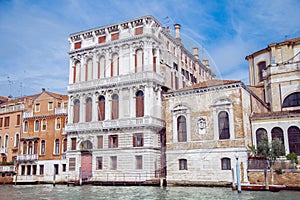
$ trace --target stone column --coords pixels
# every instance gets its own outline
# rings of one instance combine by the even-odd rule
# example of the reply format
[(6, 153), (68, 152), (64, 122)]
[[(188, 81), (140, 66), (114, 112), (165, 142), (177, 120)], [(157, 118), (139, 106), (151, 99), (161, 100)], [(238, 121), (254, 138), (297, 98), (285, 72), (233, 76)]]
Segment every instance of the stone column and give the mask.
[(86, 96), (82, 95), (80, 97), (80, 117), (79, 122), (84, 122), (85, 120), (85, 97)]
[(134, 92), (134, 88), (132, 87), (130, 87), (129, 92), (129, 97), (130, 101), (129, 99), (130, 107), (130, 118), (135, 118), (136, 116), (135, 111), (136, 113), (136, 106), (135, 108), (136, 102), (136, 98)]
[(288, 134), (284, 129), (283, 133), (284, 139), (284, 145), (286, 153), (287, 154), (291, 153), (290, 152), (288, 138)]
[(150, 102), (151, 104), (150, 99), (150, 88), (149, 86), (145, 86), (144, 99), (144, 106), (145, 104), (144, 109), (144, 116), (149, 116), (150, 114)]
[(111, 120), (111, 103), (112, 105), (111, 99), (111, 95), (107, 92), (105, 96), (105, 120)]
[(97, 107), (98, 109), (97, 105), (98, 101), (95, 92), (92, 97), (92, 121), (97, 121), (98, 119), (97, 115), (98, 117), (98, 111)]

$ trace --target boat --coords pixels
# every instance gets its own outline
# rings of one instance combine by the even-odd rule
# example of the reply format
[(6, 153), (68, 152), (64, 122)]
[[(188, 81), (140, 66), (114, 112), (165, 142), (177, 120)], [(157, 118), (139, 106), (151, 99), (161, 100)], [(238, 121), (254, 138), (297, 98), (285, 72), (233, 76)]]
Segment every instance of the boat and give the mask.
[[(269, 185), (268, 189), (267, 190), (266, 185), (262, 184), (241, 184), (241, 190), (254, 191), (265, 191), (278, 192), (286, 187), (285, 185)], [(236, 191), (237, 187), (235, 184), (233, 187), (234, 191), (235, 189)]]
[(278, 192), (286, 187), (285, 185), (269, 185), (269, 191), (274, 192)]

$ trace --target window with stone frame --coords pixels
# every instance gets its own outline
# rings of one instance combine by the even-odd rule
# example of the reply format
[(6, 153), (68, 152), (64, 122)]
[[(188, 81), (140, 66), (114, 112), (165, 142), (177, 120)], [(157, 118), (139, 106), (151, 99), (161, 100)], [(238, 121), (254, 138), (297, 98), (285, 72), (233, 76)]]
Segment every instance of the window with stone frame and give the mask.
[(80, 101), (77, 99), (74, 100), (73, 113), (73, 123), (78, 123), (80, 118)]
[(39, 165), (40, 170), (39, 171), (39, 175), (44, 175), (44, 165)]
[(144, 93), (142, 91), (138, 91), (136, 94), (136, 117), (143, 117), (144, 115)]
[(288, 140), (290, 153), (292, 153), (293, 152), (299, 156), (300, 156), (300, 131), (299, 127), (295, 126), (290, 126), (288, 129)]
[(61, 118), (59, 117), (56, 118), (56, 122), (55, 129), (57, 130), (61, 129)]
[(116, 76), (120, 75), (119, 74), (119, 55), (116, 53), (115, 52), (112, 56), (111, 61), (111, 77)]
[(104, 96), (100, 96), (98, 100), (98, 121), (104, 121), (105, 119), (105, 98)]
[(45, 131), (47, 127), (47, 123), (46, 119), (42, 119), (42, 122), (41, 120), (42, 126), (41, 124), (42, 131)]
[(97, 136), (97, 144), (98, 142), (97, 148), (99, 149), (103, 149), (103, 136)]
[(297, 92), (293, 93), (289, 95), (284, 99), (283, 104), (283, 108), (289, 107), (293, 107), (300, 106), (300, 92)]
[(112, 41), (120, 39), (119, 38), (119, 33), (112, 33), (111, 35), (111, 39)]
[(64, 138), (63, 141), (63, 152), (66, 152), (67, 150), (67, 138)]
[(71, 138), (71, 150), (76, 150), (76, 146), (78, 145), (76, 145), (77, 141), (76, 138)]
[(231, 159), (229, 158), (222, 158), (221, 161), (221, 169), (224, 170), (231, 170)]
[(4, 118), (4, 127), (9, 127), (10, 119), (10, 117), (8, 116)]
[(272, 140), (275, 140), (277, 138), (280, 140), (283, 145), (284, 145), (284, 139), (283, 130), (279, 127), (274, 127), (273, 129), (272, 127), (271, 134)]
[(3, 126), (3, 117), (0, 117), (0, 130)]
[(263, 79), (263, 71), (266, 67), (266, 63), (267, 62), (264, 61), (260, 62), (257, 64), (258, 68), (258, 77), (260, 83)]
[(135, 28), (135, 35), (139, 35), (143, 34), (143, 27), (139, 27)]
[(256, 146), (258, 146), (262, 139), (263, 135), (267, 135), (267, 132), (264, 128), (260, 128), (256, 130)]
[(36, 103), (35, 106), (35, 112), (40, 112), (40, 103)]
[(74, 43), (74, 49), (80, 49), (81, 47), (81, 41), (79, 42)]
[(48, 110), (53, 110), (53, 102), (48, 102)]
[(103, 158), (101, 157), (96, 157), (96, 163), (97, 161), (96, 170), (102, 170), (103, 168)]
[(177, 130), (178, 138), (178, 142), (186, 142), (187, 140), (187, 133), (186, 120), (185, 116), (181, 115), (177, 118)]
[(76, 162), (76, 158), (69, 158), (69, 171), (75, 171)]
[(106, 36), (100, 36), (98, 39), (98, 43), (100, 44), (101, 43), (105, 43), (106, 41)]
[(118, 146), (118, 135), (111, 135), (109, 136), (108, 137), (108, 143), (109, 141), (108, 147), (111, 148), (117, 148)]
[(92, 121), (92, 99), (91, 98), (87, 98), (86, 101), (86, 122), (88, 122)]
[(139, 155), (137, 156), (135, 156), (136, 164), (136, 169), (139, 170), (143, 169), (143, 156)]
[(187, 159), (179, 159), (179, 170), (188, 170), (187, 163)]
[(228, 113), (225, 111), (221, 111), (218, 115), (219, 134), (219, 139), (230, 139), (230, 135), (229, 118)]
[(42, 155), (46, 155), (45, 154), (46, 143), (45, 140), (42, 140), (41, 143), (41, 150), (40, 154)]
[(117, 170), (117, 156), (111, 156), (110, 159), (111, 163), (109, 164), (111, 164), (110, 167), (111, 170)]
[(24, 121), (24, 132), (27, 133), (28, 131), (28, 121)]
[(143, 71), (144, 65), (144, 54), (142, 49), (137, 49), (135, 53), (135, 71), (136, 73), (141, 72)]
[[(19, 126), (21, 122), (21, 117), (19, 113), (17, 116), (17, 120), (16, 125)], [(0, 125), (0, 127), (1, 127), (1, 126)]]
[(39, 120), (35, 120), (34, 127), (34, 132), (38, 132), (39, 131), (39, 127), (40, 125)]
[(119, 96), (117, 94), (113, 94), (112, 97), (112, 120), (120, 118), (119, 117)]
[(55, 139), (55, 145), (54, 154), (56, 154), (56, 155), (60, 153), (60, 140), (59, 139)]
[(134, 133), (133, 136), (133, 147), (143, 147), (144, 145), (144, 134), (142, 133)]

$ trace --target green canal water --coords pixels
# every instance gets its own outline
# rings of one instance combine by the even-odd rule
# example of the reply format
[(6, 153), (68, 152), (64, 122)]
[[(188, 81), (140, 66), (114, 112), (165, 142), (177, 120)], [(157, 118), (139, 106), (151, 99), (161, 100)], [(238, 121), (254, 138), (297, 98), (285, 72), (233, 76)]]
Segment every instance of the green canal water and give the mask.
[(236, 191), (232, 191), (230, 188), (196, 187), (170, 187), (162, 188), (158, 187), (136, 186), (89, 186), (91, 185), (83, 186), (75, 186), (57, 185), (54, 187), (50, 185), (0, 185), (0, 199), (3, 200), (9, 199), (16, 200), (32, 200), (30, 199), (39, 200), (37, 199), (46, 200), (57, 200), (55, 199), (63, 200), (86, 199), (99, 200), (103, 199), (108, 200), (112, 199), (117, 200), (181, 200), (204, 199), (213, 200), (222, 199), (231, 200), (229, 199), (240, 200), (253, 200), (251, 199), (266, 200), (268, 199), (273, 200), (300, 200), (300, 192), (294, 191), (282, 191), (275, 193), (264, 191), (251, 192), (249, 191), (243, 191), (238, 195)]

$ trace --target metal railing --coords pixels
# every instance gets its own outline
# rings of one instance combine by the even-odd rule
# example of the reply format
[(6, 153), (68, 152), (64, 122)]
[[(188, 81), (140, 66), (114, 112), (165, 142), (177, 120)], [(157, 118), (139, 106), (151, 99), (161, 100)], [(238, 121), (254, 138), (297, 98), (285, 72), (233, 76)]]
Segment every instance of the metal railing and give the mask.
[(24, 110), (24, 104), (20, 104), (20, 105), (7, 106), (7, 107), (0, 108), (0, 114), (11, 112), (21, 111)]

